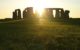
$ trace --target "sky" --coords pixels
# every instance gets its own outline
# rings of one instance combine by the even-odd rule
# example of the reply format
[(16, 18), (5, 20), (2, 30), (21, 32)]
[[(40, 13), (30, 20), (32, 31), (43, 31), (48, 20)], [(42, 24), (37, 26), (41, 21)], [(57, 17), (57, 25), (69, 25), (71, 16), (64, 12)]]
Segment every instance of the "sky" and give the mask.
[(80, 0), (0, 0), (0, 19), (8, 18), (12, 18), (12, 13), (14, 10), (19, 8), (19, 10), (20, 8), (22, 12), (26, 7), (39, 7), (37, 8), (42, 7), (47, 7), (60, 8), (64, 8), (64, 10), (70, 10), (70, 17), (73, 18), (80, 18)]

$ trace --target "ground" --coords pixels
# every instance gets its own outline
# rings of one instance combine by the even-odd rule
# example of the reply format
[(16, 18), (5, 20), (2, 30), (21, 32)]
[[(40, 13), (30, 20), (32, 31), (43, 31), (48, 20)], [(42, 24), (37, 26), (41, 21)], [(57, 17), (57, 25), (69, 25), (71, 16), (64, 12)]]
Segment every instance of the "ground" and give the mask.
[(73, 21), (74, 22), (69, 21), (71, 22), (67, 21), (63, 22), (59, 21), (61, 22), (56, 21), (50, 22), (43, 22), (41, 25), (38, 21), (36, 22), (30, 22), (26, 20), (15, 20), (13, 21), (1, 22), (0, 25), (0, 50), (80, 50), (80, 29), (79, 22), (77, 22), (77, 23)]

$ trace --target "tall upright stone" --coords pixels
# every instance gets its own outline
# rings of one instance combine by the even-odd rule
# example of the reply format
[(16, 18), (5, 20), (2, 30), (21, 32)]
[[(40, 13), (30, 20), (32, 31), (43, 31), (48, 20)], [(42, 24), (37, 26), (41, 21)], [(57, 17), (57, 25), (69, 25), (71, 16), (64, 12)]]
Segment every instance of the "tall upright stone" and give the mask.
[(59, 12), (60, 14), (59, 9), (56, 9), (56, 13), (55, 18), (60, 18)]
[(64, 18), (64, 10), (62, 8), (60, 14), (61, 12), (61, 18)]
[(16, 8), (15, 12), (16, 14), (16, 19), (18, 19), (18, 12)]
[(28, 7), (27, 10), (28, 14), (27, 12), (27, 16), (32, 17), (33, 15), (33, 7)]
[(21, 10), (19, 9), (17, 9), (18, 13), (18, 19), (21, 19)]
[(70, 10), (69, 12), (69, 10), (65, 10), (65, 13), (64, 14), (66, 19), (70, 18), (69, 17)]
[(17, 19), (17, 15), (15, 11), (13, 13), (13, 19)]
[(20, 9), (16, 9), (13, 13), (13, 19), (18, 19), (16, 20), (21, 19), (21, 10)]
[(17, 17), (17, 10), (15, 8), (15, 11), (13, 13), (13, 19), (15, 19), (16, 21)]
[(54, 17), (53, 12), (53, 10), (51, 9), (49, 9), (49, 16), (48, 16), (50, 20), (51, 21), (52, 21)]
[(26, 7), (23, 11), (23, 19), (27, 19), (29, 17), (28, 14), (27, 9)]
[(51, 9), (49, 9), (49, 13), (50, 17), (54, 17), (53, 14), (53, 10)]
[(33, 13), (33, 7), (28, 7), (24, 9), (23, 12), (23, 19), (30, 20), (28, 19), (32, 19), (34, 14)]
[(27, 14), (26, 10), (23, 10), (23, 19), (26, 19), (27, 18)]

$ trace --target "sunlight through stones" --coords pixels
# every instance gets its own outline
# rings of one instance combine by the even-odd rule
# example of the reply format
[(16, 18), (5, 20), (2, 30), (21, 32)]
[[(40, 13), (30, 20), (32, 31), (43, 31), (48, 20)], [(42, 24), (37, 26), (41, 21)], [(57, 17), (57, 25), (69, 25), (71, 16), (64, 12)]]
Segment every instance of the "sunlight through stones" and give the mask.
[[(45, 22), (49, 21), (53, 21), (55, 19), (69, 19), (69, 15), (70, 11), (69, 10), (65, 10), (62, 8), (44, 8), (44, 12), (43, 10), (42, 15), (39, 15), (39, 14), (36, 10), (34, 14), (34, 8), (32, 7), (29, 7), (25, 8), (22, 12), (24, 13), (21, 13), (21, 10), (19, 9), (15, 9), (15, 11), (13, 13), (13, 19), (16, 20), (22, 19), (27, 20), (32, 22), (35, 21), (40, 23), (45, 21)], [(21, 18), (22, 17), (24, 18)], [(41, 22), (41, 20), (42, 20), (42, 21)]]

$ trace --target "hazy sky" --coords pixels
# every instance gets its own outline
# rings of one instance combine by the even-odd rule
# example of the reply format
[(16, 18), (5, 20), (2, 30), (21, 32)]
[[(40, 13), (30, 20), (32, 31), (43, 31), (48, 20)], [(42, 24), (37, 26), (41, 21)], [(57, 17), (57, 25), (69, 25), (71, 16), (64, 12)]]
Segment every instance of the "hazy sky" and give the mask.
[(0, 18), (5, 18), (12, 17), (12, 12), (16, 9), (20, 8), (22, 10), (27, 7), (34, 6), (34, 5), (39, 6), (40, 6), (40, 5), (42, 1), (42, 5), (44, 5), (46, 7), (60, 7), (65, 9), (70, 10), (70, 17), (76, 17), (74, 18), (79, 17), (80, 19), (80, 0), (0, 0)]

